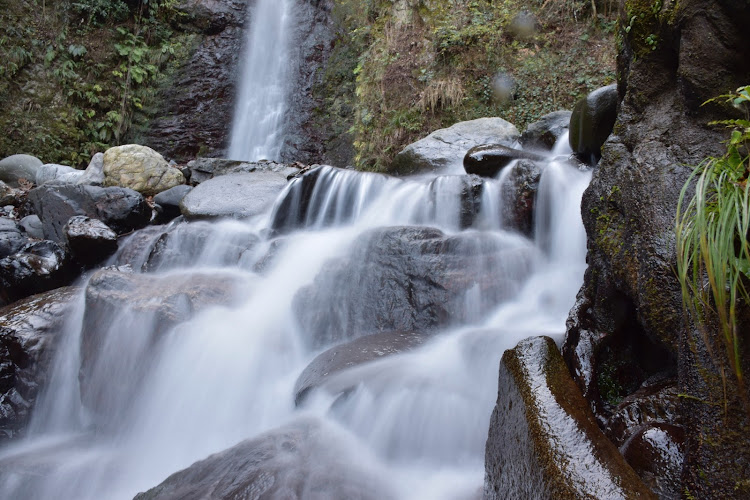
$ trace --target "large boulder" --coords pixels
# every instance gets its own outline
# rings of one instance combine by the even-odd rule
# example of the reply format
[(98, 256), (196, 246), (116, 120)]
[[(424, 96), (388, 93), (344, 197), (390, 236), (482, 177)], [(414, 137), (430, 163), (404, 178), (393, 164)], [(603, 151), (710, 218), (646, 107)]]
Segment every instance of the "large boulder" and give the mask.
[(85, 172), (69, 166), (54, 164), (46, 164), (39, 167), (36, 172), (35, 183), (39, 186), (47, 182), (53, 181), (57, 183), (61, 183), (76, 184), (80, 180), (84, 173)]
[(196, 500), (209, 498), (222, 499), (238, 498), (301, 500), (386, 500), (396, 498), (387, 480), (361, 464), (361, 457), (351, 449), (341, 432), (314, 419), (302, 419), (239, 444), (196, 463), (170, 476), (157, 486), (136, 496), (134, 500)]
[(69, 257), (61, 246), (54, 242), (46, 240), (27, 244), (19, 251), (13, 255), (0, 259), (0, 306), (30, 295), (54, 289), (69, 284), (77, 274), (72, 265)]
[(547, 151), (552, 151), (559, 139), (569, 130), (569, 125), (572, 111), (562, 110), (550, 113), (541, 117), (538, 121), (528, 125), (527, 129), (522, 133), (519, 141), (524, 149)]
[(73, 258), (79, 263), (85, 266), (92, 266), (101, 262), (117, 250), (117, 234), (101, 221), (84, 216), (74, 216), (68, 221), (63, 230), (67, 246)]
[(77, 182), (79, 184), (98, 186), (103, 186), (104, 182), (103, 161), (104, 157), (104, 153), (97, 153), (92, 156), (89, 164)]
[(45, 237), (56, 242), (64, 242), (64, 227), (70, 218), (76, 215), (81, 215), (100, 220), (106, 224), (118, 234), (123, 234), (148, 224), (151, 217), (151, 209), (141, 194), (130, 189), (119, 187), (104, 188), (86, 185), (60, 185), (46, 184), (29, 192), (29, 198), (42, 222)]
[(466, 154), (463, 160), (464, 170), (470, 174), (474, 174), (485, 177), (494, 177), (504, 168), (514, 161), (520, 160), (541, 161), (545, 159), (543, 156), (533, 153), (508, 147), (500, 144), (484, 144), (470, 149)]
[(152, 196), (171, 188), (185, 183), (185, 178), (180, 170), (169, 165), (160, 154), (149, 147), (133, 144), (110, 148), (104, 153), (103, 160), (104, 186), (116, 186), (128, 188), (139, 192), (145, 196)]
[[(300, 290), (294, 298), (293, 308), (309, 343), (318, 346), (385, 331), (429, 331), (452, 324), (475, 320), (515, 294), (530, 271), (536, 248), (525, 238), (509, 234), (463, 233), (448, 235), (437, 229), (422, 227), (393, 227), (372, 230), (359, 237), (345, 257), (328, 261), (312, 284)], [(470, 263), (466, 258), (467, 254), (473, 256)]]
[(298, 164), (288, 164), (271, 161), (262, 161), (252, 162), (215, 158), (199, 158), (189, 161), (187, 166), (190, 171), (190, 180), (191, 184), (197, 184), (217, 176), (235, 173), (272, 172), (280, 173), (288, 177), (298, 174), (301, 170), (302, 166)]
[(508, 174), (503, 180), (501, 197), (503, 205), (502, 210), (502, 222), (504, 227), (516, 230), (529, 237), (533, 237), (535, 211), (537, 194), (542, 173), (540, 164), (527, 160), (521, 160), (516, 163)]
[(569, 132), (569, 143), (574, 152), (585, 161), (595, 164), (601, 156), (601, 147), (612, 132), (617, 115), (617, 106), (619, 101), (616, 83), (593, 91), (575, 105), (570, 119)]
[(0, 180), (14, 187), (18, 187), (20, 179), (24, 179), (31, 183), (35, 183), (37, 170), (42, 166), (43, 162), (34, 156), (23, 154), (16, 154), (0, 160)]
[(63, 323), (68, 313), (74, 306), (77, 290), (73, 288), (61, 288), (22, 300), (10, 306), (0, 309), (0, 442), (22, 435), (28, 423), (43, 381), (48, 377), (50, 365), (58, 342), (61, 336)]
[(239, 173), (220, 176), (201, 183), (183, 198), (180, 204), (182, 213), (187, 219), (233, 218), (242, 219), (262, 214), (271, 208), (274, 202), (287, 183), (286, 176), (275, 172), (257, 172), (255, 173)]
[(580, 392), (571, 378), (554, 341), (546, 336), (526, 339), (504, 354), (500, 366), (497, 403), (492, 414), (486, 448), (484, 500), (515, 498), (553, 499), (604, 498), (635, 498), (656, 499), (655, 495), (647, 488), (615, 447), (601, 431)]
[(465, 153), (473, 147), (485, 144), (500, 144), (511, 147), (519, 140), (519, 133), (515, 126), (500, 118), (483, 118), (459, 123), (448, 128), (437, 130), (426, 137), (406, 147), (394, 158), (392, 171), (401, 174), (417, 173), (423, 171), (437, 171), (452, 167), (460, 170)]

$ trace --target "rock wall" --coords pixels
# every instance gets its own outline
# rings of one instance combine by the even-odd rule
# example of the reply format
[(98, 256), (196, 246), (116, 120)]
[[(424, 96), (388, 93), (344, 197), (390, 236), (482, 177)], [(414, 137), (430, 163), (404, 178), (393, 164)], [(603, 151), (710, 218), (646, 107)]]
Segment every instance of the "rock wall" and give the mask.
[[(712, 358), (701, 335), (683, 319), (680, 287), (676, 277), (674, 226), (678, 196), (692, 168), (708, 156), (722, 154), (726, 131), (706, 125), (712, 120), (731, 117), (731, 110), (700, 104), (750, 82), (750, 46), (743, 34), (750, 19), (750, 4), (745, 1), (721, 0), (692, 0), (670, 1), (625, 0), (621, 2), (618, 66), (618, 82), (621, 101), (615, 131), (604, 146), (602, 159), (582, 202), (582, 213), (588, 236), (588, 271), (569, 321), (563, 356), (602, 426), (621, 400), (653, 375), (677, 374), (681, 404), (676, 421), (685, 428), (687, 439), (681, 491), (697, 498), (747, 498), (750, 467), (748, 414), (743, 411), (736, 385), (729, 371), (724, 388), (719, 374), (727, 367), (722, 357)], [(723, 347), (712, 337), (713, 351), (721, 354)]]

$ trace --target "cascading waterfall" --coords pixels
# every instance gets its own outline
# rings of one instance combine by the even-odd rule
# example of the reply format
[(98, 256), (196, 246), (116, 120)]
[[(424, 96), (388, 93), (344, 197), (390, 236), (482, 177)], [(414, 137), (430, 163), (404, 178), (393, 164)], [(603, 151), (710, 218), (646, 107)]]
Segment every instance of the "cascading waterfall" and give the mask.
[[(502, 227), (502, 179), (477, 181), (467, 175), (401, 179), (324, 167), (292, 182), (269, 213), (252, 221), (182, 222), (140, 230), (123, 243), (110, 264), (130, 267), (158, 297), (174, 280), (209, 279), (235, 284), (235, 301), (198, 310), (190, 320), (165, 328), (155, 345), (143, 336), (161, 327), (163, 318), (140, 303), (128, 303), (98, 319), (98, 332), (89, 326), (83, 297), (66, 324), (66, 334), (27, 438), (0, 451), (0, 497), (11, 499), (129, 499), (196, 461), (291, 422), (317, 420), (327, 449), (336, 450), (334, 458), (324, 453), (310, 456), (305, 470), (321, 472), (335, 465), (370, 477), (357, 498), (435, 499), (456, 500), (475, 497), (482, 486), (484, 449), (490, 415), (496, 398), (497, 366), (502, 353), (527, 336), (545, 334), (560, 340), (585, 268), (585, 235), (578, 206), (591, 174), (553, 159), (544, 167), (537, 202), (537, 226), (533, 240)], [(465, 288), (462, 320), (431, 333), (421, 347), (365, 363), (337, 374), (295, 407), (295, 381), (312, 359), (328, 346), (311, 342), (311, 324), (298, 321), (294, 298), (313, 285), (322, 298), (355, 296), (363, 283), (356, 279), (324, 281), (345, 267), (377, 261), (378, 246), (368, 244), (370, 235), (403, 227), (438, 228), (413, 247), (421, 251), (437, 241), (442, 245), (436, 255), (451, 253), (462, 275), (504, 277), (501, 291), (479, 281)], [(333, 317), (355, 321), (368, 308), (328, 311)], [(92, 334), (97, 335), (97, 349), (87, 344)], [(404, 249), (403, 260), (419, 260)], [(477, 207), (466, 199), (482, 199)]]
[(252, 161), (263, 159), (278, 160), (283, 140), (283, 120), (286, 109), (289, 73), (289, 26), (292, 13), (291, 0), (258, 0), (255, 6), (250, 13), (250, 26), (245, 44), (245, 56), (242, 66), (230, 137), (229, 158), (237, 160)]

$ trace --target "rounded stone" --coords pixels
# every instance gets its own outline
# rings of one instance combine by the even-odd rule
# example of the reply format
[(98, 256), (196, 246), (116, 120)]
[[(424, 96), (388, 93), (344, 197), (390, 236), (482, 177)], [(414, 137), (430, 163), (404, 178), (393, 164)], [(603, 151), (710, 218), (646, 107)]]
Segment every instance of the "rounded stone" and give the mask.
[(185, 178), (180, 170), (170, 166), (162, 156), (151, 148), (145, 146), (130, 144), (111, 148), (104, 153), (103, 160), (104, 186), (117, 186), (126, 187), (139, 192), (145, 196), (152, 196), (171, 188), (185, 183)]
[(18, 187), (19, 180), (24, 179), (30, 182), (35, 182), (37, 170), (43, 165), (43, 162), (34, 156), (23, 154), (16, 154), (0, 160), (0, 180), (9, 184), (14, 187)]

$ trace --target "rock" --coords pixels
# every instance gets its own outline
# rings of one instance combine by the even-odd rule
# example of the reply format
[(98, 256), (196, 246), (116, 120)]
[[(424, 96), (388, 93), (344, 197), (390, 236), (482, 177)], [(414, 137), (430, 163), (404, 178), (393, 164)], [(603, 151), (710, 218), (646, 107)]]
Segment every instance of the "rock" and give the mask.
[(436, 131), (424, 138), (404, 148), (394, 159), (392, 167), (394, 173), (405, 174), (431, 170), (435, 171), (451, 167), (459, 167), (467, 151), (474, 147), (485, 144), (500, 144), (511, 147), (518, 141), (519, 134), (515, 126), (500, 118), (483, 118), (475, 120), (460, 122), (448, 128)]
[(569, 142), (572, 149), (585, 161), (595, 163), (601, 158), (601, 148), (613, 129), (617, 115), (618, 96), (617, 85), (613, 84), (593, 91), (588, 96), (577, 103), (570, 118), (569, 133)]
[(241, 219), (247, 218), (265, 213), (270, 208), (287, 183), (286, 176), (273, 172), (260, 172), (258, 173), (242, 173), (225, 175), (211, 179), (200, 184), (187, 195), (183, 199), (180, 205), (183, 215), (188, 219), (229, 217)]
[(0, 206), (10, 205), (14, 205), (17, 201), (17, 194), (16, 190), (12, 188), (4, 182), (0, 180)]
[(79, 179), (77, 183), (82, 185), (103, 186), (104, 182), (103, 161), (104, 157), (104, 153), (95, 153), (93, 156), (89, 164)]
[(680, 490), (680, 482), (685, 450), (684, 445), (685, 437), (683, 428), (661, 423), (656, 423), (639, 429), (621, 448), (624, 457), (646, 484), (659, 498), (670, 499), (682, 498), (683, 491)]
[(117, 186), (129, 188), (139, 192), (145, 196), (152, 196), (171, 188), (185, 183), (185, 179), (179, 169), (170, 166), (159, 153), (148, 147), (134, 144), (109, 148), (104, 154), (103, 161), (104, 186)]
[(23, 230), (24, 230), (28, 237), (36, 239), (44, 239), (43, 225), (41, 221), (37, 215), (29, 215), (20, 220), (19, 224)]
[(190, 177), (192, 184), (197, 184), (217, 176), (235, 173), (274, 172), (279, 173), (287, 177), (297, 175), (301, 170), (301, 164), (288, 164), (271, 161), (248, 162), (225, 159), (213, 158), (198, 158), (190, 161), (187, 165), (191, 173)]
[(13, 187), (19, 187), (19, 180), (24, 179), (32, 183), (35, 181), (38, 168), (42, 166), (43, 162), (37, 158), (26, 154), (16, 154), (0, 160), (0, 180), (8, 184)]
[(0, 260), (0, 306), (30, 295), (43, 292), (69, 284), (74, 278), (76, 274), (70, 263), (69, 259), (62, 247), (51, 241), (41, 241), (28, 244), (15, 254)]
[(28, 243), (28, 239), (23, 235), (13, 219), (4, 218), (0, 218), (0, 259), (14, 254), (19, 251), (22, 247)]
[(511, 148), (498, 144), (486, 144), (471, 148), (464, 157), (463, 162), (465, 171), (470, 174), (474, 174), (485, 177), (495, 177), (499, 172), (513, 161), (518, 160), (542, 161), (546, 158), (536, 154), (516, 149)]
[(361, 457), (356, 454), (341, 431), (314, 419), (307, 418), (298, 420), (278, 429), (273, 430), (214, 455), (172, 475), (159, 485), (144, 493), (138, 494), (134, 500), (195, 500), (207, 498), (225, 499), (238, 498), (299, 500), (387, 500), (397, 498), (385, 479), (377, 476), (371, 469), (361, 465)]
[(556, 143), (568, 130), (570, 119), (572, 112), (565, 110), (561, 110), (542, 116), (538, 121), (528, 125), (527, 129), (521, 135), (519, 142), (526, 149), (546, 151), (552, 151)]
[(492, 414), (486, 449), (484, 499), (489, 500), (512, 498), (557, 499), (572, 498), (656, 498), (625, 461), (616, 448), (601, 432), (585, 401), (569, 375), (564, 362), (554, 342), (549, 337), (537, 337), (522, 341), (515, 348), (504, 353), (500, 367), (497, 404)]
[(101, 262), (117, 250), (117, 234), (101, 221), (84, 216), (74, 216), (69, 219), (63, 230), (66, 243), (74, 259), (85, 266), (92, 266)]
[(39, 167), (36, 173), (35, 183), (39, 186), (47, 182), (53, 181), (57, 183), (70, 184), (75, 184), (80, 180), (84, 173), (84, 172), (69, 166), (53, 164), (46, 164)]
[[(516, 293), (522, 281), (529, 273), (535, 250), (528, 239), (508, 234), (464, 233), (449, 236), (436, 229), (421, 227), (392, 227), (372, 230), (360, 236), (346, 256), (330, 261), (324, 266), (311, 285), (301, 289), (294, 298), (293, 309), (310, 345), (320, 346), (386, 331), (426, 332), (455, 323), (476, 320)], [(482, 300), (467, 302), (467, 297), (473, 290)], [(472, 266), (467, 263), (466, 255), (472, 255)]]
[(294, 386), (295, 404), (300, 406), (310, 391), (324, 384), (327, 379), (335, 374), (353, 367), (387, 356), (410, 350), (422, 344), (429, 337), (425, 335), (406, 332), (387, 332), (365, 336), (341, 345), (336, 346), (318, 355), (305, 369), (298, 378)]
[(535, 203), (542, 172), (539, 164), (528, 160), (519, 160), (504, 181), (502, 186), (503, 200), (503, 227), (516, 230), (529, 237), (533, 237), (534, 227)]
[[(233, 304), (245, 290), (246, 281), (237, 274), (185, 272), (158, 276), (123, 272), (117, 269), (106, 268), (93, 274), (86, 287), (81, 347), (80, 385), (82, 402), (100, 426), (116, 425), (132, 401), (132, 397), (158, 351), (158, 344), (173, 327), (192, 318), (197, 313), (213, 306)], [(113, 385), (108, 382), (113, 372), (123, 378), (121, 383)]]
[(169, 189), (160, 193), (153, 198), (156, 205), (157, 217), (157, 222), (164, 223), (171, 221), (181, 215), (180, 204), (182, 200), (193, 188), (187, 185), (180, 185)]
[(25, 428), (29, 421), (40, 388), (49, 374), (49, 369), (62, 328), (62, 324), (68, 313), (72, 309), (77, 292), (75, 288), (62, 288), (24, 299), (0, 310), (0, 442), (23, 435)]
[(148, 224), (151, 217), (151, 209), (140, 194), (130, 189), (118, 187), (105, 188), (86, 185), (65, 185), (59, 186), (43, 185), (29, 192), (29, 198), (43, 224), (44, 234), (46, 238), (60, 243), (64, 242), (64, 226), (72, 216), (83, 215), (102, 221), (118, 234), (123, 234)]

